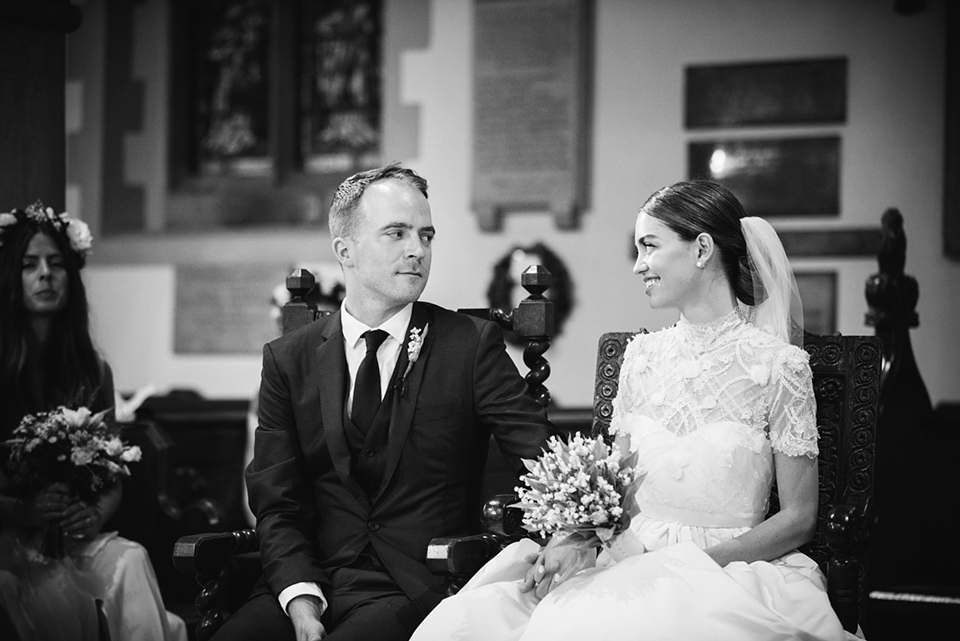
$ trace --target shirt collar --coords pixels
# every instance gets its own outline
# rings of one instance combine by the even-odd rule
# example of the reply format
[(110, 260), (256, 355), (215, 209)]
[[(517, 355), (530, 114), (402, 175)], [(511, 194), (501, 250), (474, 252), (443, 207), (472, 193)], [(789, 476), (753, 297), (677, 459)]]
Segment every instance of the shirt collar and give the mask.
[(347, 310), (345, 306), (341, 306), (341, 325), (346, 344), (350, 347), (355, 347), (362, 338), (363, 333), (371, 329), (382, 329), (401, 344), (404, 342), (404, 336), (411, 320), (413, 303), (409, 303), (400, 310), (393, 316), (384, 322), (377, 328), (371, 328), (351, 315)]

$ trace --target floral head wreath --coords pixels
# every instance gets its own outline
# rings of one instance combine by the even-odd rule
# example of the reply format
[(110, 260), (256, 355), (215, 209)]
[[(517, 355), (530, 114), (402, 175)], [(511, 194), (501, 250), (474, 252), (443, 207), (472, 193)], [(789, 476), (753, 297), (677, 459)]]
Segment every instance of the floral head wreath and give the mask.
[(49, 225), (67, 238), (70, 248), (78, 255), (81, 267), (85, 264), (86, 258), (91, 252), (93, 238), (86, 223), (76, 218), (71, 218), (65, 211), (57, 215), (51, 207), (46, 207), (38, 200), (24, 210), (14, 209), (8, 213), (0, 213), (0, 246), (3, 245), (5, 232), (19, 224), (29, 222)]

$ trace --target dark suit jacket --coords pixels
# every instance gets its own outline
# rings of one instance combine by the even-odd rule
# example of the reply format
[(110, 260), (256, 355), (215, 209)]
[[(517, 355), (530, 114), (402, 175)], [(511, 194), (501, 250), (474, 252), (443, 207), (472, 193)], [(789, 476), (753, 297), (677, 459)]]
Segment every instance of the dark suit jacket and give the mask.
[[(369, 498), (351, 474), (351, 460), (343, 425), (347, 372), (339, 311), (265, 345), (254, 457), (246, 472), (251, 506), (255, 514), (266, 581), (274, 595), (296, 582), (318, 582), (329, 599), (330, 570), (350, 564), (369, 543), (402, 589), (425, 615), (445, 594), (445, 580), (429, 572), (425, 565), (426, 548), (431, 538), (477, 532), (479, 492), (491, 432), (509, 464), (522, 472), (521, 458), (536, 458), (553, 430), (540, 406), (531, 397), (513, 362), (505, 352), (501, 330), (495, 324), (424, 303), (415, 303), (410, 327), (428, 328), (419, 358), (409, 372), (405, 394), (393, 404), (383, 481), (376, 495)], [(397, 368), (402, 374), (408, 362), (406, 345), (402, 347)]]

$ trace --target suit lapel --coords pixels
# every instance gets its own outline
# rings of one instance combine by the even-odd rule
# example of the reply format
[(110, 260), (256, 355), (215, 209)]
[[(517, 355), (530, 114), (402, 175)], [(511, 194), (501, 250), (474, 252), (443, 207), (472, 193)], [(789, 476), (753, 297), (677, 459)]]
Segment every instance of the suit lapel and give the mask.
[[(435, 338), (434, 329), (431, 325), (432, 317), (427, 307), (415, 302), (410, 323), (405, 335), (405, 340), (402, 345), (395, 378), (393, 382), (394, 392), (383, 481), (378, 492), (378, 497), (388, 485), (396, 468), (412, 422), (417, 399), (422, 382), (425, 365)], [(425, 336), (418, 359), (410, 369), (405, 382), (402, 380), (409, 364), (408, 345), (411, 328), (419, 328), (426, 331)]]
[(345, 383), (347, 379), (347, 369), (343, 341), (342, 328), (339, 309), (330, 320), (323, 334), (323, 341), (316, 351), (316, 359), (323, 369), (319, 376), (319, 388), (322, 424), (334, 466), (342, 482), (362, 504), (369, 504), (366, 494), (351, 473), (351, 455), (344, 431), (343, 417), (346, 394)]

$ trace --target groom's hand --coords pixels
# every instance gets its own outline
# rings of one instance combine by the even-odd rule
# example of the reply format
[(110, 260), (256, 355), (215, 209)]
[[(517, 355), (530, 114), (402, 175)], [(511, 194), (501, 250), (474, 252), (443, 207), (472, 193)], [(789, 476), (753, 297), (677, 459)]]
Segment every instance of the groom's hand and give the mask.
[(294, 598), (287, 604), (287, 612), (293, 624), (297, 641), (318, 641), (328, 636), (320, 619), (322, 612), (321, 600), (316, 597), (309, 595), (302, 595)]

